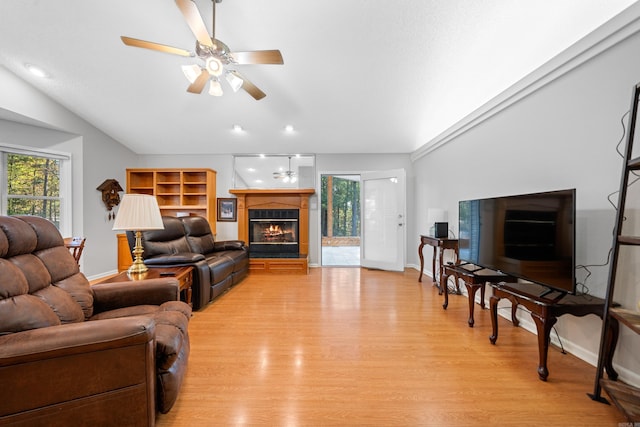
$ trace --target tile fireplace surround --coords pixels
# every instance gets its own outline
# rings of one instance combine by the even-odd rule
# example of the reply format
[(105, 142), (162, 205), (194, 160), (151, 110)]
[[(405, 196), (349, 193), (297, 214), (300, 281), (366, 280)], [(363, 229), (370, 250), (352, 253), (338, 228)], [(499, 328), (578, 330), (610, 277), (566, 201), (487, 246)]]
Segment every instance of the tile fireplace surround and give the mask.
[(308, 274), (309, 221), (309, 197), (315, 193), (315, 189), (233, 189), (228, 191), (237, 197), (238, 239), (249, 243), (249, 209), (299, 209), (299, 248), (300, 256), (296, 258), (250, 258), (250, 273)]

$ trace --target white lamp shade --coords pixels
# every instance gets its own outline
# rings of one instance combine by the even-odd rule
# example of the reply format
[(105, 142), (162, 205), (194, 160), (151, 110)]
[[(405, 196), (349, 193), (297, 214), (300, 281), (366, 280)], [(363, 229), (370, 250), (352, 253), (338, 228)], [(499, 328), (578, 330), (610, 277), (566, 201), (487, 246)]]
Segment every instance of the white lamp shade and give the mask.
[(140, 231), (147, 230), (164, 229), (161, 215), (157, 201), (155, 196), (140, 194), (125, 194), (122, 199), (114, 222), (113, 230), (123, 230)]
[(210, 81), (209, 94), (213, 96), (221, 96), (223, 95), (223, 91), (219, 81), (215, 78)]

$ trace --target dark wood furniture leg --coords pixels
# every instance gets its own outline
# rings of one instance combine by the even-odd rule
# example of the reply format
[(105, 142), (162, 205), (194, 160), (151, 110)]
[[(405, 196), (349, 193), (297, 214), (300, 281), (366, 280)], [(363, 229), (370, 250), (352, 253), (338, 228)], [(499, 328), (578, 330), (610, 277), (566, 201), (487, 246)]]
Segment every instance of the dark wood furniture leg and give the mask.
[(440, 282), (439, 295), (442, 295), (444, 292), (444, 299), (443, 308), (447, 310), (448, 304), (448, 288), (447, 283), (449, 275), (446, 269), (442, 272), (440, 279)]
[(492, 326), (492, 334), (489, 338), (491, 344), (495, 344), (497, 340), (498, 336), (498, 325), (497, 308), (498, 302), (501, 298), (496, 297), (494, 293), (490, 299), (490, 314)]
[[(492, 328), (492, 334), (489, 338), (492, 344), (496, 343), (498, 335), (498, 326), (497, 309), (498, 301), (502, 298), (508, 298), (512, 303), (512, 318), (514, 327), (518, 325), (516, 314), (517, 305), (521, 304), (528, 309), (536, 326), (539, 352), (539, 363), (537, 371), (540, 380), (546, 381), (549, 375), (547, 364), (551, 330), (559, 317), (565, 314), (570, 314), (577, 317), (581, 317), (590, 314), (594, 314), (602, 318), (603, 314), (604, 300), (591, 296), (561, 294), (554, 298), (545, 297), (540, 294), (537, 285), (508, 284), (493, 285), (494, 291), (490, 301)], [(618, 338), (618, 329), (613, 325), (610, 336), (606, 336), (608, 348), (605, 361), (605, 367), (609, 375), (618, 376), (612, 366), (613, 350)]]
[(436, 259), (438, 251), (438, 247), (437, 246), (433, 248), (432, 265), (432, 281), (434, 285), (437, 285), (437, 275), (435, 267), (436, 265)]
[(548, 351), (550, 338), (550, 332), (553, 326), (557, 321), (556, 317), (547, 315), (547, 312), (541, 315), (532, 312), (532, 317), (536, 325), (538, 342), (539, 356), (539, 364), (537, 370), (540, 380), (545, 381), (547, 380), (549, 373), (547, 366)]
[(474, 327), (474, 317), (475, 297), (476, 293), (480, 288), (481, 292), (481, 300), (480, 305), (483, 310), (485, 307), (484, 301), (485, 293), (485, 283), (478, 284), (474, 284), (465, 282), (468, 294), (469, 312), (469, 316), (468, 323), (469, 327)]
[(421, 242), (418, 249), (418, 253), (420, 261), (420, 269), (419, 282), (423, 282), (422, 281), (424, 266), (423, 247), (425, 246), (425, 242), (421, 240)]

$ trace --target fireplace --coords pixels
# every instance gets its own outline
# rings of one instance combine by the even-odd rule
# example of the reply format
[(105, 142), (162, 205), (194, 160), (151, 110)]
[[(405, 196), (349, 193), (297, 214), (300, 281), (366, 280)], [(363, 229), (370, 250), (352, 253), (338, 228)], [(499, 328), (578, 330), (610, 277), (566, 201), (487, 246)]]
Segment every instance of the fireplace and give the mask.
[[(315, 193), (315, 189), (303, 188), (301, 189), (232, 189), (228, 191), (237, 196), (238, 239), (249, 243), (250, 256), (249, 263), (250, 274), (309, 274), (308, 258), (309, 248), (309, 197)], [(296, 227), (290, 232), (278, 231), (276, 227), (273, 232), (267, 234), (271, 240), (283, 240), (277, 250), (292, 251), (276, 253), (262, 252), (258, 255), (254, 252), (256, 244), (258, 249), (264, 249), (268, 246), (269, 250), (273, 250), (271, 242), (255, 242), (255, 233), (254, 226), (261, 230), (265, 228), (251, 223), (250, 218), (256, 210), (272, 211), (270, 213), (292, 210), (297, 213), (296, 221), (288, 221), (295, 218), (285, 216), (278, 218), (253, 218), (257, 219), (274, 219), (281, 230), (285, 230), (289, 227)], [(296, 245), (289, 245), (288, 236), (295, 236)], [(292, 247), (297, 247), (294, 254)], [(258, 223), (262, 221), (252, 221)]]
[(299, 209), (249, 209), (249, 248), (251, 257), (278, 257), (297, 256), (299, 252)]

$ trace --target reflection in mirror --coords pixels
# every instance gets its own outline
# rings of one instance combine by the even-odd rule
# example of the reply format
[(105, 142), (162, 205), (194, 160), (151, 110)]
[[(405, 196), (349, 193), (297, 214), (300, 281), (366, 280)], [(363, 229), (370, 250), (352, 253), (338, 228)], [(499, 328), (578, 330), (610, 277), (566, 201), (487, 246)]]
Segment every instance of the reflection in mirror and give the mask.
[(280, 155), (234, 155), (234, 189), (262, 189), (285, 188), (315, 188), (315, 155), (290, 154)]

